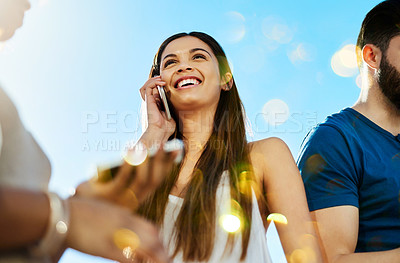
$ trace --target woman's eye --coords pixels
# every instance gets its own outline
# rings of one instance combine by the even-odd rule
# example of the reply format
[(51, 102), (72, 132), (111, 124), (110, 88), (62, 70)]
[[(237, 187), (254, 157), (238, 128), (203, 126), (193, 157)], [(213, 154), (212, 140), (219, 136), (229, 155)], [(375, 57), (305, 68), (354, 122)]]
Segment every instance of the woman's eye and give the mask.
[(193, 59), (196, 59), (194, 60), (199, 59), (205, 59), (207, 58), (203, 55), (201, 54), (197, 54), (193, 56)]
[(175, 60), (169, 60), (164, 63), (164, 68), (165, 68), (174, 63), (175, 63)]

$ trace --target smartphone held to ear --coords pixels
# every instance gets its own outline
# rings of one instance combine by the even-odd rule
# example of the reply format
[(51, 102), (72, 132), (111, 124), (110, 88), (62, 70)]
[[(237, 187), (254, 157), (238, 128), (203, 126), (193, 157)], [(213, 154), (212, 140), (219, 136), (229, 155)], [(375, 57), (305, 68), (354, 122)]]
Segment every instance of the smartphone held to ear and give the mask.
[(160, 98), (164, 107), (164, 108), (160, 110), (163, 110), (165, 112), (168, 120), (171, 120), (171, 114), (169, 108), (165, 91), (163, 87), (161, 86), (157, 86), (158, 92), (159, 92)]

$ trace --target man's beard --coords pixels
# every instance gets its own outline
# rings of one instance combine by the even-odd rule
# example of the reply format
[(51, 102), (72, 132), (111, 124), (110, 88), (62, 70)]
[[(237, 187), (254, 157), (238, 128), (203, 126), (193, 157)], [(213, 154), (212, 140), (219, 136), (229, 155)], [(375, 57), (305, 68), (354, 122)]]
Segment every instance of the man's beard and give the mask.
[(400, 73), (387, 59), (386, 55), (383, 55), (382, 58), (379, 71), (378, 72), (378, 76), (377, 81), (382, 92), (385, 96), (393, 105), (399, 113), (400, 111)]

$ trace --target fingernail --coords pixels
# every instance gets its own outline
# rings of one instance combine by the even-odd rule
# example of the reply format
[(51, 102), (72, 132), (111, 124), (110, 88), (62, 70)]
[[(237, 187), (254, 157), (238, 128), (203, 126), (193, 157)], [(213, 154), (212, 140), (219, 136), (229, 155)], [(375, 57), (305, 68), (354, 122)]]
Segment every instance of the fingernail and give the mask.
[(174, 160), (174, 163), (178, 164), (182, 161), (183, 157), (184, 149), (184, 144), (181, 140), (177, 139), (173, 139), (169, 141), (168, 141), (164, 144), (163, 148), (165, 152), (172, 152), (178, 150), (179, 150), (178, 154)]

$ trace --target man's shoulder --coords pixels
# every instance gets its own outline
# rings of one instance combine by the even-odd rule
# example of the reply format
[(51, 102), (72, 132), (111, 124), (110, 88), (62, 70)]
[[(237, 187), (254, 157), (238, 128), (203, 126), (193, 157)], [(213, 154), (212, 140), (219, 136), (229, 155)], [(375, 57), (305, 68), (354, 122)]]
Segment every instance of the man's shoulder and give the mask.
[(350, 108), (346, 108), (338, 112), (333, 114), (329, 116), (322, 122), (316, 126), (315, 130), (318, 130), (318, 128), (323, 127), (330, 127), (340, 132), (350, 132), (354, 131), (354, 127), (357, 120), (358, 119), (357, 112)]
[(346, 108), (338, 112), (333, 114), (329, 116), (322, 122), (315, 126), (307, 135), (302, 145), (311, 140), (315, 141), (316, 143), (320, 142), (325, 144), (331, 142), (335, 144), (338, 143), (338, 140), (346, 139), (351, 138), (352, 142), (357, 136), (357, 132), (355, 128), (358, 121), (357, 113), (350, 108)]

